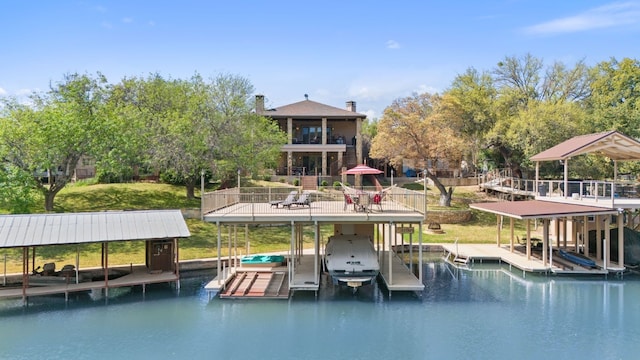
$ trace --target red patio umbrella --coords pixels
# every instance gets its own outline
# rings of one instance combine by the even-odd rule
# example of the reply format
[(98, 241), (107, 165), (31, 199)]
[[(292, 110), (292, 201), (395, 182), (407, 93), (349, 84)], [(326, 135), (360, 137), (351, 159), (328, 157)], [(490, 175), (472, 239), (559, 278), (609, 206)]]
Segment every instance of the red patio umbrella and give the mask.
[(373, 168), (370, 167), (364, 164), (361, 164), (354, 167), (343, 172), (342, 174), (351, 175), (374, 175), (381, 174), (384, 172), (383, 171)]

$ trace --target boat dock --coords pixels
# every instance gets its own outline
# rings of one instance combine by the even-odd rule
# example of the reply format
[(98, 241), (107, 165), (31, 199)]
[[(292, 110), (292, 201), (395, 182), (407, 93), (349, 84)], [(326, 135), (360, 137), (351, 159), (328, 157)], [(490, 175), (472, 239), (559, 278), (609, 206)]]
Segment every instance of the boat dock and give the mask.
[(40, 286), (31, 286), (26, 288), (18, 287), (0, 289), (0, 299), (22, 298), (25, 299), (29, 297), (36, 296), (58, 295), (64, 294), (66, 300), (70, 294), (73, 293), (98, 290), (104, 289), (108, 296), (108, 289), (112, 288), (134, 286), (142, 286), (144, 292), (147, 284), (176, 282), (176, 284), (179, 288), (179, 276), (172, 272), (149, 273), (147, 270), (137, 269), (131, 273), (112, 280), (89, 281), (85, 282), (62, 284), (51, 284)]
[[(217, 276), (203, 287), (210, 299), (218, 294), (222, 298), (267, 298), (288, 299), (291, 292), (300, 291), (319, 291), (321, 278), (320, 273), (320, 264), (318, 264), (318, 275), (315, 277), (314, 255), (304, 254), (294, 266), (294, 274), (290, 283), (287, 266), (280, 266), (271, 268), (257, 267), (247, 267), (227, 268), (223, 269), (221, 276)], [(380, 251), (380, 277), (389, 292), (398, 291), (424, 291), (424, 285), (411, 271), (398, 255), (392, 252), (390, 257), (388, 251)]]
[(481, 263), (485, 261), (490, 262), (503, 262), (522, 271), (523, 277), (528, 273), (568, 275), (576, 274), (585, 275), (606, 275), (610, 272), (618, 273), (624, 269), (609, 267), (605, 270), (601, 262), (596, 261), (597, 268), (587, 268), (574, 263), (571, 263), (560, 257), (555, 250), (552, 258), (553, 264), (550, 266), (545, 266), (541, 259), (532, 254), (531, 258), (527, 259), (526, 255), (516, 247), (511, 251), (508, 245), (499, 247), (494, 244), (443, 244), (442, 246), (447, 254), (446, 258), (450, 262), (458, 266), (472, 264), (476, 262)]

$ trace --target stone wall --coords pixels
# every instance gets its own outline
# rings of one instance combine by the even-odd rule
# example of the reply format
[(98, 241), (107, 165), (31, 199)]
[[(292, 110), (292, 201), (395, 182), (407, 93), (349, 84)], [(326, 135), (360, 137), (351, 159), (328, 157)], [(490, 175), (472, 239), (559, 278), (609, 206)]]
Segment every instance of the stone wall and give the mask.
[(430, 223), (451, 224), (455, 224), (467, 222), (472, 219), (472, 211), (468, 209), (466, 210), (452, 210), (432, 211), (428, 211), (426, 218), (425, 223)]

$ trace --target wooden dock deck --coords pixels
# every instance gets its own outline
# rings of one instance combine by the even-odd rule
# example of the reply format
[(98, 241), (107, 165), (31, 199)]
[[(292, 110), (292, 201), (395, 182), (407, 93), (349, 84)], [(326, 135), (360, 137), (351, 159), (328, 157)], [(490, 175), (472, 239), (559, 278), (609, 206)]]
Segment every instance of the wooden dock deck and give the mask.
[(497, 246), (493, 244), (443, 244), (442, 246), (446, 252), (458, 258), (467, 260), (466, 263), (489, 261), (501, 261), (523, 271), (523, 273), (551, 273), (567, 275), (573, 274), (586, 275), (605, 275), (610, 272), (601, 268), (591, 269), (585, 268), (575, 264), (568, 265), (554, 253), (552, 266), (544, 265), (542, 261), (533, 255), (529, 261), (524, 253), (517, 251), (511, 252), (508, 246)]
[(390, 293), (393, 291), (424, 291), (424, 284), (416, 277), (402, 260), (401, 258), (394, 253), (391, 254), (391, 269), (389, 266), (389, 251), (381, 251), (380, 271), (380, 275), (385, 285)]
[(121, 287), (134, 286), (139, 285), (145, 287), (145, 285), (154, 283), (179, 282), (179, 276), (172, 272), (150, 273), (144, 270), (135, 270), (131, 273), (107, 282), (103, 280), (64, 284), (56, 284), (40, 286), (32, 286), (25, 289), (18, 287), (3, 289), (0, 290), (0, 299), (19, 298), (37, 296), (55, 295), (64, 294), (66, 298), (69, 293)]
[[(276, 294), (268, 289), (283, 281), (285, 285), (277, 286), (277, 289), (286, 289), (287, 293), (291, 291), (318, 291), (320, 287), (321, 270), (318, 262), (318, 273), (316, 278), (313, 254), (304, 254), (295, 266), (295, 271), (292, 279), (289, 283), (287, 266), (283, 266), (271, 268), (261, 268), (241, 267), (224, 269), (221, 276), (217, 276), (205, 285), (204, 289), (208, 294), (210, 299), (219, 294), (221, 298), (245, 298), (249, 297), (274, 298), (286, 298), (281, 290)], [(403, 262), (400, 257), (392, 253), (391, 260), (391, 269), (389, 265), (389, 251), (381, 251), (380, 276), (389, 292), (396, 291), (424, 291), (424, 285)], [(275, 275), (266, 282), (256, 274), (261, 272), (268, 272)], [(275, 277), (277, 273), (283, 274), (283, 277)]]

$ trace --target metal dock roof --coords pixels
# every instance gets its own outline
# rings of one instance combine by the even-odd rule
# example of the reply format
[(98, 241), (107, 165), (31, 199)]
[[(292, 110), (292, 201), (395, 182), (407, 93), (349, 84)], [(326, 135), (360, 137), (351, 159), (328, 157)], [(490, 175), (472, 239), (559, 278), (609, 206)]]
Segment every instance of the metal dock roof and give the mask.
[(89, 243), (99, 242), (189, 237), (190, 233), (180, 210), (145, 210), (143, 211), (108, 211), (102, 212), (7, 215), (0, 216), (0, 248)]

